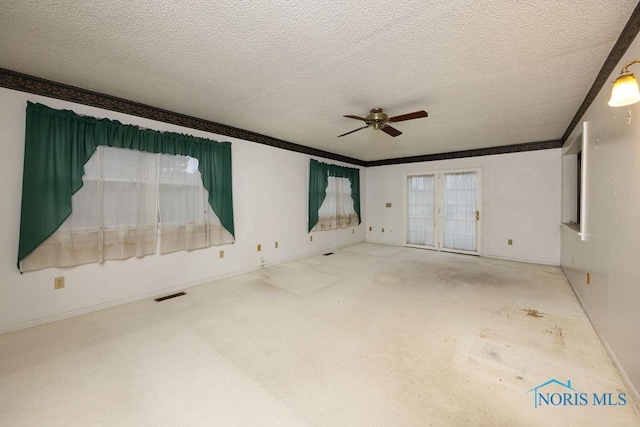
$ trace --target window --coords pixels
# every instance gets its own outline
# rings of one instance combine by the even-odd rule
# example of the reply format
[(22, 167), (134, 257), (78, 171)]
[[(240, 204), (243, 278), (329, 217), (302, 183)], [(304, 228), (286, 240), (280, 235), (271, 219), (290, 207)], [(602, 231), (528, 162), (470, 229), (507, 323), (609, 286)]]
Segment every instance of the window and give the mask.
[(482, 192), (481, 169), (438, 172), (407, 176), (406, 207), (406, 230), (405, 241), (406, 245), (439, 250), (466, 253), (479, 253), (481, 245), (480, 213), (482, 209)]
[[(18, 266), (22, 271), (52, 266), (65, 266), (145, 255), (156, 251), (157, 229), (165, 239), (165, 244), (160, 245), (160, 252), (196, 248), (233, 241), (234, 228), (233, 213), (231, 144), (182, 134), (144, 129), (114, 121), (79, 115), (69, 110), (54, 110), (44, 105), (27, 102), (25, 148), (18, 257)], [(168, 188), (190, 188), (195, 192), (186, 203), (190, 206), (183, 214), (171, 209), (181, 203), (170, 196), (183, 193)], [(187, 181), (173, 182), (172, 174), (176, 171), (187, 177)], [(210, 211), (215, 212), (220, 221), (212, 217)], [(164, 173), (160, 178), (161, 160)]]
[(468, 251), (477, 251), (477, 223), (479, 219), (479, 213), (477, 209), (478, 194), (476, 182), (477, 172), (461, 172), (457, 173), (443, 173), (443, 179), (444, 195), (443, 248)]
[(159, 154), (159, 208), (160, 252), (165, 253), (183, 250), (189, 250), (232, 242), (234, 237), (224, 228), (208, 202), (209, 194), (202, 184), (202, 180), (198, 167), (198, 160), (188, 156), (171, 155)]
[(148, 153), (135, 150), (100, 146), (86, 164), (82, 188), (72, 196), (72, 213), (56, 231), (23, 261), (23, 270), (27, 271), (50, 266), (71, 266), (154, 254), (158, 245), (157, 236), (160, 236), (159, 252), (163, 253), (200, 248), (232, 242), (234, 238), (223, 226), (208, 204), (208, 193), (203, 186), (197, 159), (187, 156)]
[(412, 176), (408, 176), (407, 207), (407, 234), (406, 243), (412, 245), (431, 246), (435, 246), (435, 175)]
[(317, 224), (313, 227), (312, 231), (322, 231), (336, 229), (348, 228), (358, 225), (358, 216), (354, 209), (354, 203), (352, 197), (351, 183), (349, 179), (330, 176), (328, 179), (325, 198), (318, 212), (319, 219)]
[(327, 164), (311, 159), (309, 171), (309, 183), (308, 204), (309, 208), (308, 231), (324, 231), (350, 227), (360, 224), (360, 204), (359, 169)]

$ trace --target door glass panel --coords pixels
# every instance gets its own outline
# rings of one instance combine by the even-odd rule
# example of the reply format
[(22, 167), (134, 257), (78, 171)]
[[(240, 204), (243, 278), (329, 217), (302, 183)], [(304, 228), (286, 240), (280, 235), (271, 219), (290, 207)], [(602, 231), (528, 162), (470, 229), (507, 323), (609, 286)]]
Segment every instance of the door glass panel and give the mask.
[(417, 245), (434, 246), (435, 242), (435, 226), (434, 222), (435, 204), (435, 176), (432, 175), (408, 177), (408, 192), (407, 221), (407, 243)]
[(443, 248), (452, 249), (470, 251), (476, 251), (477, 247), (476, 236), (476, 172), (466, 172), (464, 173), (452, 173), (444, 174), (444, 235)]

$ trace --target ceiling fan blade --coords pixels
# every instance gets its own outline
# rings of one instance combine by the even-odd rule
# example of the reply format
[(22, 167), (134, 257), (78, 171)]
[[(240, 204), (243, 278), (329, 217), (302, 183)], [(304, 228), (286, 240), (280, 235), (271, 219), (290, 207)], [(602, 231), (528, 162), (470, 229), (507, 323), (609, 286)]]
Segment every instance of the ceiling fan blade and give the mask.
[(343, 134), (338, 136), (339, 137), (341, 137), (355, 132), (369, 127), (368, 125), (367, 125), (349, 132)]
[(417, 111), (415, 112), (406, 114), (393, 117), (389, 118), (389, 122), (397, 122), (415, 119), (419, 118), (428, 117), (428, 113), (425, 111)]
[(350, 118), (363, 121), (366, 121), (366, 119), (358, 116), (352, 115), (344, 115), (344, 117)]
[(403, 133), (392, 127), (387, 125), (387, 126), (381, 128), (382, 131), (393, 137), (399, 136)]

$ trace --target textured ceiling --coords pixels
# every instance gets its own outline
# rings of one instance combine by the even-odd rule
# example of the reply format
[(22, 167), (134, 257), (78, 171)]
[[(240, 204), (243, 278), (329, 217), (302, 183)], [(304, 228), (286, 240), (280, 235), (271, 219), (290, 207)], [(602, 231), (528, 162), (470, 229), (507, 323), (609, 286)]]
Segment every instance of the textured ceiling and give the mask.
[[(357, 2), (353, 0), (310, 2), (286, 0), (272, 2), (115, 0), (97, 2), (4, 0), (0, 2), (0, 67), (252, 131), (269, 136), (367, 161), (457, 151), (561, 138), (635, 7), (636, 1), (566, 0), (518, 0)], [(340, 138), (335, 136), (360, 127), (361, 123), (341, 116), (348, 114), (363, 116), (378, 105), (392, 116), (425, 109), (430, 117), (394, 124), (404, 134), (394, 138), (371, 128)]]

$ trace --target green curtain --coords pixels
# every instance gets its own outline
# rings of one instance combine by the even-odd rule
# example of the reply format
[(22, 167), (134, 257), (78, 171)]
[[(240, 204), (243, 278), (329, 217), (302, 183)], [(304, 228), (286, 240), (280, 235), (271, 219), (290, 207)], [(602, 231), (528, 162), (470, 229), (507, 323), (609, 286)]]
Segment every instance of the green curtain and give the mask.
[(197, 158), (204, 187), (209, 191), (209, 203), (225, 228), (234, 236), (232, 185), (231, 142), (220, 143), (205, 139), (182, 134), (144, 129), (130, 125), (125, 125), (117, 121), (81, 116), (69, 110), (55, 110), (43, 105), (29, 102), (27, 106), (22, 200), (18, 263), (58, 229), (72, 211), (71, 196), (83, 186), (84, 166), (99, 145), (131, 149), (154, 153), (185, 155)]
[(309, 233), (319, 220), (318, 212), (326, 196), (326, 190), (328, 183), (328, 164), (322, 163), (312, 159), (310, 161), (309, 190), (308, 201), (309, 207), (308, 218), (309, 218), (308, 229)]
[(361, 224), (360, 199), (360, 190), (359, 169), (344, 167), (336, 165), (323, 163), (312, 159), (310, 161), (309, 190), (309, 218), (308, 231), (310, 232), (317, 223), (319, 219), (318, 212), (326, 196), (326, 190), (328, 183), (328, 176), (343, 178), (349, 178), (352, 190), (351, 194), (354, 204), (354, 209), (358, 217), (358, 223)]

